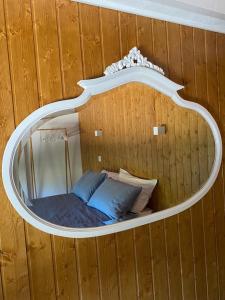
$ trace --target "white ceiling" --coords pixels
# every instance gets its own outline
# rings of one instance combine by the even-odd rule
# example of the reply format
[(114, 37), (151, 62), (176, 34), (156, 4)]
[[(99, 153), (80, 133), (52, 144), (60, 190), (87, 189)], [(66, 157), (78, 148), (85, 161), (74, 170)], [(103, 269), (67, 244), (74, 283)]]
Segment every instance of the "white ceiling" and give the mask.
[(72, 0), (79, 2), (98, 6), (117, 10), (144, 16), (151, 17), (157, 19), (169, 21), (175, 23), (182, 24), (195, 27), (209, 30), (218, 32), (225, 33), (225, 0)]
[(194, 6), (209, 10), (220, 13), (225, 13), (225, 0), (179, 0), (179, 2), (184, 2), (182, 3), (190, 4)]

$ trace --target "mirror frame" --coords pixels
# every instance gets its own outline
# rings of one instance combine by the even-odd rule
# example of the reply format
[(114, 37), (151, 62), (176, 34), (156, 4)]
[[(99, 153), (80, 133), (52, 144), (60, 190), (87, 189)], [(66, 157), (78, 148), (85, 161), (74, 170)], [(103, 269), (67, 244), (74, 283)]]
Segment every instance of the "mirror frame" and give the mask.
[[(80, 238), (100, 236), (126, 230), (167, 218), (182, 212), (195, 204), (204, 197), (213, 185), (217, 177), (220, 168), (222, 157), (222, 142), (220, 132), (216, 122), (210, 113), (202, 106), (196, 103), (185, 100), (178, 95), (177, 91), (183, 89), (184, 87), (175, 83), (164, 76), (162, 70), (156, 66), (151, 67), (144, 65), (137, 64), (123, 67), (112, 72), (105, 72), (105, 76), (99, 78), (87, 80), (83, 80), (77, 83), (85, 90), (79, 97), (73, 99), (60, 101), (43, 106), (32, 113), (20, 123), (11, 136), (6, 146), (5, 151), (3, 156), (2, 171), (3, 182), (7, 195), (13, 206), (23, 219), (38, 229), (50, 234), (73, 238)], [(147, 215), (109, 225), (90, 228), (72, 228), (61, 226), (47, 222), (36, 215), (25, 205), (19, 195), (13, 177), (13, 163), (16, 151), (21, 140), (25, 136), (29, 133), (30, 128), (43, 118), (53, 114), (58, 115), (74, 112), (75, 109), (85, 104), (94, 95), (100, 94), (130, 82), (138, 82), (143, 83), (171, 98), (174, 103), (181, 107), (195, 111), (200, 114), (207, 123), (211, 129), (215, 144), (215, 156), (213, 166), (210, 174), (207, 180), (199, 190), (185, 201), (173, 207)]]

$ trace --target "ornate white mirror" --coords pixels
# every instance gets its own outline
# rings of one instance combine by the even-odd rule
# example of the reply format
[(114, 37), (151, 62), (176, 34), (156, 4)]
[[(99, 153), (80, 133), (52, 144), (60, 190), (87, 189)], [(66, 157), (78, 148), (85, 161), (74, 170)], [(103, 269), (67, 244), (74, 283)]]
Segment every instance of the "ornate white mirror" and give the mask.
[(9, 140), (4, 153), (2, 171), (4, 185), (9, 199), (14, 207), (25, 220), (39, 229), (52, 234), (68, 237), (84, 237), (97, 236), (125, 230), (156, 221), (176, 214), (192, 206), (206, 194), (215, 182), (220, 167), (222, 155), (222, 145), (220, 133), (217, 124), (209, 112), (199, 104), (182, 99), (177, 92), (184, 87), (166, 78), (162, 69), (147, 61), (136, 47), (124, 59), (108, 67), (103, 77), (78, 82), (85, 91), (77, 98), (53, 103), (36, 110), (23, 121), (16, 129)]

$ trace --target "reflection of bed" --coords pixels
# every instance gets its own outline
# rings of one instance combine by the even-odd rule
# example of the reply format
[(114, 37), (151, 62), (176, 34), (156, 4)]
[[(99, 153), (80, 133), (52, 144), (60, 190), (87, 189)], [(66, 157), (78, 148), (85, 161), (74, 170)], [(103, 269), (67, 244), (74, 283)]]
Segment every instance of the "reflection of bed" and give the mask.
[(43, 219), (52, 223), (63, 226), (72, 227), (93, 227), (106, 225), (102, 222), (110, 220), (108, 216), (96, 209), (88, 206), (81, 200), (72, 193), (68, 194), (64, 194), (37, 199), (32, 200), (33, 206), (29, 207), (33, 212)]
[[(105, 171), (101, 172), (86, 171), (82, 176), (75, 184), (70, 194), (64, 194), (45, 197), (32, 200), (30, 209), (37, 215), (48, 222), (62, 226), (75, 228), (104, 226), (127, 220), (141, 216), (146, 208), (154, 188), (158, 180), (148, 180), (135, 177), (130, 174), (121, 168), (120, 173), (114, 173)], [(116, 179), (111, 178), (114, 176)], [(147, 213), (152, 213), (148, 211)]]

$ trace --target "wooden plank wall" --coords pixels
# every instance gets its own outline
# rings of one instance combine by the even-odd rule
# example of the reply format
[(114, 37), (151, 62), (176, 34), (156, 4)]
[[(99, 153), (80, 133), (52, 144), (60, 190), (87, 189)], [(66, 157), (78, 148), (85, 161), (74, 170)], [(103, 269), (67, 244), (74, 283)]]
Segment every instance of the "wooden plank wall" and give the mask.
[[(0, 285), (0, 298), (6, 300), (26, 300), (77, 299), (88, 300), (99, 299), (103, 300), (150, 299), (160, 300), (225, 299), (225, 254), (224, 189), (224, 160), (217, 182), (205, 198), (191, 209), (175, 217), (121, 233), (91, 239), (75, 240), (50, 236), (35, 229), (23, 221), (12, 208), (0, 184), (0, 256), (1, 260)], [(79, 4), (64, 0), (0, 0), (0, 59), (1, 63), (0, 82), (0, 151), (1, 155), (11, 132), (20, 121), (39, 106), (60, 99), (76, 96), (82, 91), (75, 85), (78, 80), (102, 75), (104, 68), (127, 53), (130, 48), (136, 45), (155, 63), (164, 68), (169, 78), (185, 85), (182, 95), (186, 98), (200, 103), (207, 107), (219, 124), (223, 138), (225, 139), (225, 52), (225, 35), (215, 33), (137, 16)], [(198, 156), (194, 156), (196, 164), (189, 167), (193, 175), (187, 181), (186, 190), (196, 184), (195, 169), (199, 162)], [(188, 175), (182, 170), (182, 159), (189, 161), (189, 157), (182, 157), (178, 147), (176, 154), (180, 162), (176, 166), (176, 172), (180, 177)], [(190, 118), (190, 126), (200, 126)], [(181, 184), (178, 180), (178, 193), (182, 193)], [(206, 159), (212, 159), (205, 152)], [(183, 135), (188, 134), (183, 127)], [(171, 157), (171, 163), (176, 157)]]
[[(155, 178), (159, 181), (149, 204), (154, 211), (165, 209), (182, 202), (198, 191), (205, 182), (211, 171), (213, 162), (207, 156), (214, 157), (214, 142), (210, 128), (200, 115), (193, 111), (179, 107), (168, 97), (140, 83), (130, 83), (94, 97), (85, 106), (79, 109), (82, 165), (84, 170), (95, 170), (99, 171), (103, 169), (118, 172), (121, 167), (134, 175), (143, 178)], [(166, 128), (166, 135), (153, 136), (153, 127), (165, 124)], [(178, 153), (182, 159), (182, 172), (188, 175), (181, 178), (176, 172), (176, 165), (180, 163)], [(194, 175), (189, 167), (194, 165), (195, 185), (189, 185), (189, 179)], [(93, 132), (97, 129), (101, 129), (104, 134), (100, 137), (95, 137)], [(182, 195), (177, 193), (178, 180)], [(102, 158), (101, 162), (97, 161), (100, 154)], [(180, 119), (176, 121), (178, 115)], [(184, 129), (187, 134), (183, 134)], [(152, 165), (159, 166), (156, 168)]]

